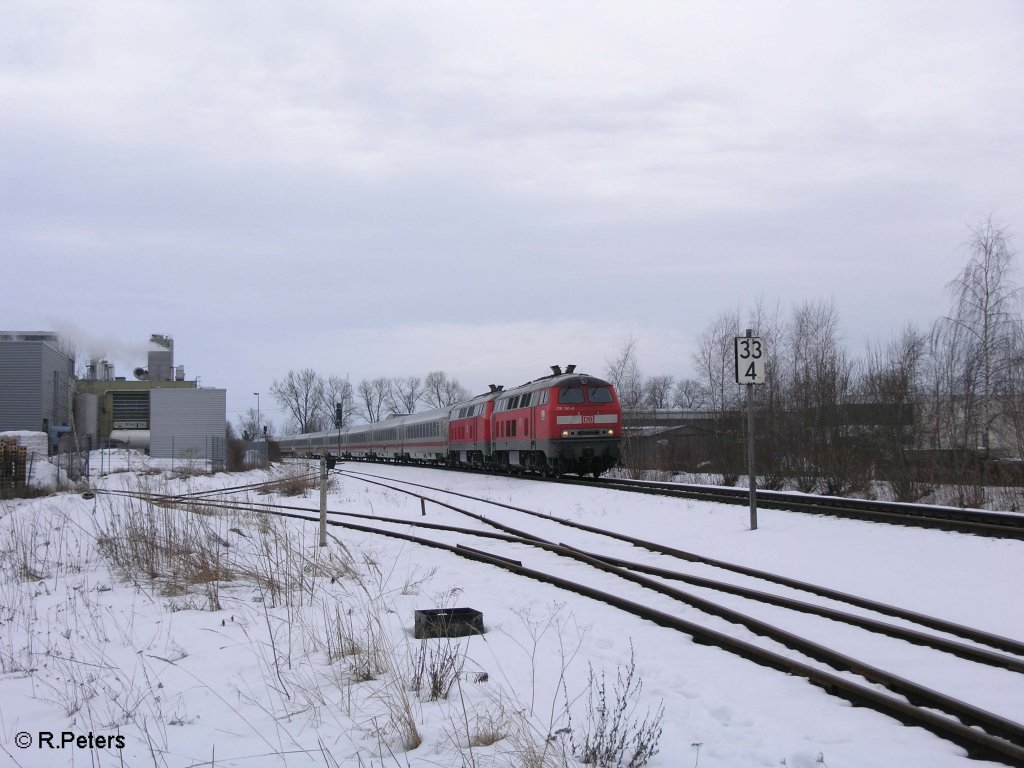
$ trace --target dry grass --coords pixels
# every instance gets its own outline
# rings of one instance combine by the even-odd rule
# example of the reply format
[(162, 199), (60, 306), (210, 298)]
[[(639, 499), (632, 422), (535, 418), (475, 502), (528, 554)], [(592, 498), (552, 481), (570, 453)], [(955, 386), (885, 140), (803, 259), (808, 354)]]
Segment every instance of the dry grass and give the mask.
[[(287, 525), (285, 521), (265, 514), (228, 511), (196, 504), (183, 510), (138, 499), (108, 500), (106, 513), (94, 533), (99, 551), (114, 564), (122, 575), (135, 582), (155, 582), (163, 595), (177, 597), (190, 594), (194, 587), (202, 588), (208, 611), (221, 609), (221, 585), (230, 582), (254, 584), (269, 608), (309, 605), (320, 582), (332, 582), (353, 577), (357, 571), (344, 550), (314, 547), (307, 528)], [(240, 539), (250, 539), (243, 548), (231, 546)]]
[(135, 582), (157, 582), (162, 593), (169, 596), (184, 595), (194, 586), (201, 585), (205, 588), (208, 610), (220, 610), (220, 584), (237, 578), (237, 571), (230, 558), (227, 527), (222, 518), (208, 514), (198, 515), (136, 499), (124, 499), (116, 504), (112, 503), (104, 520), (97, 523), (96, 542), (100, 553), (112, 562), (123, 575)]
[[(289, 497), (302, 496), (308, 492), (319, 487), (319, 471), (303, 464), (287, 464), (285, 465), (275, 465), (272, 471), (276, 476), (273, 482), (267, 483), (260, 492), (266, 494), (276, 494)], [(333, 481), (329, 479), (329, 489)]]
[(664, 705), (660, 705), (652, 715), (648, 709), (642, 719), (636, 715), (637, 701), (643, 688), (643, 682), (636, 669), (634, 652), (632, 646), (628, 665), (618, 667), (615, 681), (609, 688), (603, 672), (599, 674), (590, 669), (585, 724), (579, 736), (570, 728), (570, 741), (574, 754), (582, 763), (600, 768), (643, 768), (659, 751)]
[(415, 660), (410, 686), (411, 690), (427, 701), (436, 701), (448, 698), (451, 690), (462, 673), (465, 663), (465, 650), (460, 643), (452, 643), (450, 639), (441, 639), (433, 640), (425, 639), (421, 641)]
[(413, 701), (401, 678), (395, 674), (389, 681), (387, 686), (379, 693), (378, 698), (383, 704), (387, 714), (387, 725), (382, 734), (391, 734), (396, 743), (385, 745), (390, 749), (398, 748), (402, 751), (411, 751), (422, 745), (422, 737), (417, 727), (417, 714)]
[[(445, 736), (437, 746), (455, 750), (466, 767), (563, 768), (573, 764), (564, 711), (552, 704), (547, 723), (534, 714), (534, 686), (524, 703), (488, 680), (503, 673), (470, 668), (466, 650), (474, 641), (413, 641), (395, 612), (394, 599), (419, 593), (435, 573), (401, 572), (370, 552), (353, 557), (336, 537), (320, 549), (315, 527), (262, 514), (196, 506), (178, 510), (145, 501), (107, 496), (97, 501), (93, 529), (84, 531), (90, 554), (70, 542), (66, 518), (34, 514), (4, 521), (0, 543), (0, 605), (0, 671), (32, 675), (35, 693), (78, 722), (131, 727), (160, 754), (174, 746), (176, 728), (198, 721), (184, 690), (170, 691), (161, 686), (161, 665), (174, 665), (177, 675), (188, 674), (177, 662), (186, 655), (168, 634), (154, 654), (150, 630), (127, 620), (111, 624), (100, 599), (110, 585), (71, 589), (72, 601), (58, 623), (43, 622), (35, 605), (41, 579), (50, 588), (101, 555), (142, 594), (165, 610), (196, 609), (223, 612), (214, 620), (257, 660), (249, 677), (215, 687), (197, 678), (187, 688), (201, 689), (235, 712), (240, 726), (262, 741), (269, 756), (298, 745), (303, 728), (369, 735), (369, 744), (354, 739), (343, 761), (359, 758), (359, 764), (408, 764), (401, 753), (418, 748), (438, 730), (422, 724), (441, 722)], [(557, 609), (542, 618), (520, 615), (527, 637), (516, 641), (538, 675), (552, 641), (561, 655), (559, 690), (564, 692), (564, 672), (580, 646), (562, 641), (573, 636)], [(139, 489), (158, 497), (169, 489), (146, 477)], [(451, 603), (458, 591), (447, 590), (430, 598), (438, 604)], [(322, 757), (326, 765), (339, 764), (325, 748)], [(147, 610), (145, 627), (152, 627), (152, 613)], [(110, 667), (115, 656), (125, 667)]]
[(0, 488), (0, 500), (29, 499), (39, 498), (53, 495), (54, 491), (34, 485), (26, 484), (16, 484), (7, 486)]

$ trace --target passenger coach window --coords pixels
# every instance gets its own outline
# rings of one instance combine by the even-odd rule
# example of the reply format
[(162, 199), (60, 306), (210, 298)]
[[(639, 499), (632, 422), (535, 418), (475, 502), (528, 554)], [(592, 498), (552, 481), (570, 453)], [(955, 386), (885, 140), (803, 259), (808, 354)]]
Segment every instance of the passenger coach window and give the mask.
[(613, 402), (613, 397), (609, 388), (607, 387), (590, 387), (588, 390), (588, 400), (592, 403), (609, 403)]
[(584, 402), (584, 396), (582, 387), (562, 387), (559, 391), (558, 402), (561, 404), (580, 404)]

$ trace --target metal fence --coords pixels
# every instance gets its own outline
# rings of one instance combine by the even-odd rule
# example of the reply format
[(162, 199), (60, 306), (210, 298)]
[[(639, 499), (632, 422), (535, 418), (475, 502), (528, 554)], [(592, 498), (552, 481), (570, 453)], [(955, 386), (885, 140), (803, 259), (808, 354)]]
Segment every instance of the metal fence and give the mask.
[(191, 438), (184, 438), (180, 440), (175, 437), (170, 437), (170, 455), (156, 458), (170, 458), (172, 472), (181, 469), (200, 471), (205, 462), (210, 472), (223, 471), (226, 467), (228, 446), (226, 437), (204, 436), (201, 442)]
[[(66, 434), (59, 437), (56, 454), (51, 458), (59, 472), (64, 472), (71, 481), (90, 477), (92, 473), (106, 474), (117, 465), (118, 452), (129, 448), (112, 441), (95, 439), (90, 436), (78, 436)], [(223, 471), (227, 468), (228, 440), (221, 437), (209, 436), (201, 441), (171, 438), (169, 453), (163, 456), (150, 455), (149, 459), (162, 460), (170, 463), (163, 465), (173, 473), (180, 472), (195, 474)]]
[(269, 463), (269, 444), (267, 440), (259, 440), (255, 441), (242, 441), (243, 449), (242, 467), (245, 469), (254, 469), (267, 467)]
[(94, 439), (90, 435), (81, 436), (65, 433), (58, 438), (57, 450), (53, 459), (58, 471), (58, 478), (62, 471), (66, 473), (68, 478), (73, 481), (90, 477), (90, 462), (91, 452), (96, 447)]
[[(234, 471), (265, 468), (269, 465), (269, 442), (265, 440), (249, 441), (230, 441), (226, 438), (210, 436), (201, 441), (171, 438), (168, 455), (148, 457), (168, 463), (161, 464), (173, 473), (196, 474), (229, 470)], [(108, 473), (118, 464), (118, 451), (125, 450), (126, 446), (86, 436), (66, 434), (59, 438), (56, 452), (51, 459), (59, 471), (65, 473), (70, 480), (88, 479), (93, 473), (101, 475)]]

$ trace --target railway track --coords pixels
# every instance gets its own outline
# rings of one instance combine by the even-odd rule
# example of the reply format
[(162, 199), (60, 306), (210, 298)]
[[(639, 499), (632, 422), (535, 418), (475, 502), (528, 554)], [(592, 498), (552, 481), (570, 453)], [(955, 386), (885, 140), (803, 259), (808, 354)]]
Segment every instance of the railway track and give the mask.
[[(660, 625), (682, 631), (699, 643), (716, 646), (762, 665), (803, 677), (830, 693), (929, 730), (964, 747), (973, 756), (1024, 767), (1024, 727), (1014, 721), (917, 684), (734, 609), (672, 586), (679, 582), (849, 624), (869, 632), (932, 647), (962, 659), (1015, 674), (1024, 673), (1024, 643), (814, 585), (677, 550), (507, 504), (404, 481), (345, 470), (343, 475), (418, 497), (473, 520), (477, 528), (440, 524), (418, 518), (387, 518), (376, 515), (331, 512), (330, 525), (401, 539), (482, 562), (603, 602)], [(620, 541), (691, 563), (697, 562), (918, 624), (918, 628), (905, 627), (822, 605), (606, 555), (551, 540), (447, 502), (453, 495)], [(771, 641), (767, 646), (742, 639), (702, 623), (684, 620), (672, 612), (563, 577), (553, 570), (526, 567), (515, 557), (479, 548), (497, 543), (532, 548), (588, 565), (601, 572), (682, 603)], [(142, 496), (152, 503), (250, 509), (307, 520), (316, 519), (318, 510), (307, 506), (233, 501), (217, 493), (237, 494), (253, 487), (240, 486), (222, 491), (180, 496)], [(811, 662), (772, 649), (771, 642), (792, 650)], [(482, 540), (482, 544), (451, 543), (454, 536)], [(921, 627), (954, 637), (950, 638), (923, 631)], [(868, 684), (849, 679), (848, 674), (856, 675)]]
[[(965, 509), (950, 507), (799, 494), (790, 492), (758, 490), (756, 494), (758, 507), (825, 515), (901, 525), (936, 528), (988, 536), (1024, 539), (1024, 514)], [(744, 489), (676, 483), (609, 478), (594, 480), (561, 477), (558, 482), (579, 485), (731, 504), (745, 505), (749, 503), (749, 492)]]
[[(348, 475), (395, 490), (409, 492), (404, 489), (381, 481), (399, 482), (406, 486), (466, 498), (521, 513), (529, 516), (627, 543), (637, 548), (679, 559), (691, 563), (702, 563), (722, 570), (744, 575), (914, 623), (1016, 654), (1024, 655), (1024, 643), (938, 619), (915, 612), (761, 570), (735, 564), (609, 530), (511, 505), (421, 484), (399, 481), (367, 473), (343, 471), (339, 473)], [(781, 605), (802, 612), (828, 615), (828, 611), (796, 600), (790, 601), (780, 597), (756, 590), (748, 590), (725, 581), (708, 579), (671, 572), (638, 563), (606, 557), (599, 557), (611, 564), (690, 583), (696, 585)], [(516, 529), (503, 526), (504, 530), (524, 538), (537, 538)], [(860, 618), (848, 614), (840, 617), (851, 623)], [(1013, 668), (1024, 671), (1019, 661)], [(909, 633), (905, 639), (913, 639)], [(865, 619), (864, 625), (871, 623)]]
[[(990, 511), (931, 505), (823, 496), (781, 491), (757, 490), (757, 507), (907, 526), (931, 528), (991, 537), (1024, 539), (1024, 513)], [(749, 492), (745, 489), (703, 485), (604, 477), (596, 479), (569, 477), (546, 477), (526, 473), (520, 477), (544, 482), (592, 487), (745, 506), (749, 503)], [(480, 473), (475, 469), (445, 467), (446, 471)], [(365, 463), (361, 458), (351, 463)]]

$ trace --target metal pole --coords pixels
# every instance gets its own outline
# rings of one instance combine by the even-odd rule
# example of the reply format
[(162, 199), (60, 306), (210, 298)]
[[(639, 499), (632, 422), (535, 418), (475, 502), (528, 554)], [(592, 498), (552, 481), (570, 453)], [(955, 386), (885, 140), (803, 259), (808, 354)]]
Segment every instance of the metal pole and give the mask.
[[(756, 485), (755, 464), (754, 433), (753, 384), (747, 384), (748, 432), (748, 479), (750, 514), (750, 527), (752, 531), (757, 529)], [(752, 329), (746, 329), (746, 337), (752, 337)]]
[(326, 546), (326, 514), (327, 492), (327, 480), (328, 472), (327, 467), (326, 450), (320, 457), (320, 511), (319, 534), (319, 546), (323, 547)]

